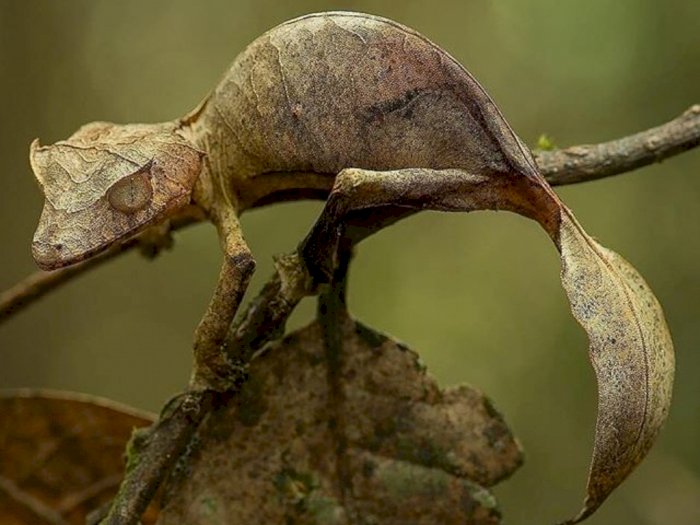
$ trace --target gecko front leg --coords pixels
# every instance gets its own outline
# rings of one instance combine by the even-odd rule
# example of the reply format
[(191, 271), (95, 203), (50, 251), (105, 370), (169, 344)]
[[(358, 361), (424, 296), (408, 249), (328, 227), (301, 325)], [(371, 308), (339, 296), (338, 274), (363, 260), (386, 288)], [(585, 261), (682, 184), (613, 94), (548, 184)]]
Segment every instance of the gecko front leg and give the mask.
[(138, 238), (140, 254), (148, 259), (153, 259), (160, 255), (162, 251), (171, 249), (173, 245), (173, 238), (171, 232), (171, 221), (167, 219), (162, 222), (148, 228), (141, 233)]
[(215, 291), (206, 311), (195, 332), (194, 343), (194, 368), (190, 383), (191, 389), (204, 389), (227, 390), (226, 380), (230, 375), (232, 364), (225, 357), (221, 347), (245, 292), (255, 267), (255, 261), (244, 239), (238, 217), (232, 208), (222, 206), (214, 211), (212, 218), (217, 228), (221, 242), (224, 258)]

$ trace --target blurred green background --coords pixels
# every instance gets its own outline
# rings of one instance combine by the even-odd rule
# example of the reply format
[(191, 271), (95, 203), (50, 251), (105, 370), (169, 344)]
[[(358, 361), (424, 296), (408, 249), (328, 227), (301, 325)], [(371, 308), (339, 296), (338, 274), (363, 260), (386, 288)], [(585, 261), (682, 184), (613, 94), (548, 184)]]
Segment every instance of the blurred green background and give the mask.
[[(28, 143), (38, 135), (45, 144), (64, 138), (87, 121), (147, 122), (173, 119), (189, 110), (213, 87), (236, 54), (259, 34), (282, 21), (307, 12), (336, 9), (365, 11), (393, 18), (424, 33), (466, 65), (498, 103), (515, 130), (530, 144), (544, 131), (561, 146), (609, 139), (662, 123), (700, 100), (700, 3), (696, 0), (569, 0), (337, 1), (274, 2), (269, 0), (172, 1), (0, 0), (0, 182), (0, 289), (35, 271), (28, 246), (41, 209), (41, 197), (28, 167)], [(359, 318), (404, 340), (418, 351), (443, 386), (467, 381), (485, 390), (504, 414), (527, 451), (526, 466), (495, 490), (509, 524), (553, 523), (577, 510), (583, 493), (595, 417), (595, 387), (584, 334), (571, 317), (559, 281), (557, 252), (537, 225), (515, 215), (486, 213), (468, 215), (424, 213), (371, 238), (360, 247), (351, 279), (351, 309)], [(152, 410), (185, 385), (189, 372), (191, 335), (213, 289), (220, 260), (213, 228), (203, 224), (177, 235), (175, 249), (150, 263), (133, 253), (71, 283), (0, 327), (0, 387), (37, 386), (90, 392)], [(558, 190), (590, 233), (629, 259), (649, 281), (664, 306), (676, 343), (678, 369), (671, 417), (651, 457), (588, 523), (697, 525), (700, 521), (700, 329), (700, 241), (700, 151), (634, 173)], [(248, 240), (259, 262), (253, 290), (271, 273), (271, 255), (294, 248), (320, 210), (320, 203), (304, 202), (257, 210), (243, 217)], [(314, 313), (309, 300), (293, 318), (292, 328), (306, 323)]]

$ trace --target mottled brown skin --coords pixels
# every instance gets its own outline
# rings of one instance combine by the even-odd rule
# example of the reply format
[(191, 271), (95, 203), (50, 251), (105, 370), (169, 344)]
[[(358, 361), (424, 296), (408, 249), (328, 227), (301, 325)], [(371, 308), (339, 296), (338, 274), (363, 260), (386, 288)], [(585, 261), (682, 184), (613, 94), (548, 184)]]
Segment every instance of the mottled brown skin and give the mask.
[(574, 522), (589, 516), (648, 452), (668, 411), (673, 375), (673, 348), (661, 309), (640, 277), (620, 257), (592, 241), (541, 176), (530, 153), (474, 78), (445, 52), (411, 29), (381, 18), (355, 13), (320, 13), (283, 23), (256, 40), (237, 58), (216, 89), (195, 111), (175, 122), (151, 125), (90, 124), (65, 141), (46, 147), (32, 145), (32, 166), (48, 197), (33, 244), (34, 257), (43, 268), (55, 268), (81, 260), (147, 228), (173, 217), (188, 205), (195, 206), (216, 225), (225, 257), (213, 298), (195, 334), (195, 366), (191, 388), (227, 390), (232, 369), (241, 364), (221, 350), (222, 344), (255, 266), (243, 237), (238, 218), (244, 210), (278, 201), (314, 197), (328, 197), (321, 216), (298, 250), (316, 284), (328, 282), (337, 264), (337, 247), (350, 245), (393, 222), (422, 209), (450, 211), (510, 210), (538, 221), (554, 241), (562, 256), (562, 279), (576, 317), (589, 334), (591, 355), (599, 385), (599, 411), (594, 455), (585, 506)]
[[(255, 41), (238, 57), (222, 81), (191, 120), (193, 141), (210, 154), (208, 166), (214, 178), (220, 177), (239, 209), (252, 207), (262, 200), (273, 200), (263, 192), (289, 191), (329, 190), (336, 174), (349, 167), (380, 171), (406, 168), (461, 169), (478, 174), (517, 173), (533, 174), (537, 171), (526, 147), (522, 147), (486, 93), (459, 63), (424, 37), (403, 26), (384, 19), (351, 13), (312, 15), (280, 25)], [(276, 179), (274, 184), (262, 184), (268, 178)]]

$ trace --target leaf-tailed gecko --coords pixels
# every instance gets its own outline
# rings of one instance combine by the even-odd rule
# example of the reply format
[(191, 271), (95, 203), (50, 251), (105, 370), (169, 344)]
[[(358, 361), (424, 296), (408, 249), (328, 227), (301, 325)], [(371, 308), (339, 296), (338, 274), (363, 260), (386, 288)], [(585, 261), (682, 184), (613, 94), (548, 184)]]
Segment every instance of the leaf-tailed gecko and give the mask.
[(424, 208), (451, 211), (506, 209), (539, 221), (562, 253), (564, 284), (576, 316), (591, 338), (591, 353), (599, 383), (600, 405), (588, 499), (577, 521), (592, 513), (646, 454), (668, 410), (673, 372), (673, 350), (660, 306), (629, 264), (588, 237), (540, 174), (533, 157), (476, 80), (451, 56), (421, 35), (397, 23), (371, 15), (338, 12), (309, 15), (285, 23), (264, 34), (239, 55), (213, 92), (194, 110), (181, 119), (158, 124), (117, 124), (98, 122), (84, 126), (66, 140), (47, 146), (31, 144), (31, 165), (45, 195), (45, 204), (32, 246), (34, 258), (43, 269), (54, 269), (83, 260), (195, 206), (218, 228), (224, 259), (215, 293), (195, 334), (195, 369), (192, 387), (217, 388), (217, 373), (211, 368), (253, 271), (255, 262), (244, 240), (239, 221), (240, 213), (257, 206), (291, 199), (328, 198), (322, 215), (298, 251), (316, 282), (328, 281), (335, 265), (336, 247), (344, 235), (354, 242), (392, 222)]

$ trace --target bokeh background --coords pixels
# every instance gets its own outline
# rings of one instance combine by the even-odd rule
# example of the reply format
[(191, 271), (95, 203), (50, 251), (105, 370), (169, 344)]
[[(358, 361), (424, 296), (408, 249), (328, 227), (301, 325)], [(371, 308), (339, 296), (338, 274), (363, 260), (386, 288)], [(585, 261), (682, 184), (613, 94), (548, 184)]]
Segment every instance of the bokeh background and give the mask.
[[(236, 54), (259, 34), (282, 21), (311, 11), (347, 9), (384, 15), (418, 29), (462, 61), (493, 96), (516, 131), (531, 145), (545, 131), (559, 146), (606, 140), (662, 123), (700, 100), (700, 3), (696, 0), (582, 0), (316, 1), (277, 2), (270, 0), (182, 1), (0, 0), (0, 289), (35, 270), (28, 247), (43, 202), (27, 163), (29, 142), (38, 135), (45, 144), (64, 138), (87, 121), (147, 122), (173, 119), (189, 110), (213, 87)], [(552, 523), (571, 514), (580, 505), (592, 442), (596, 395), (585, 335), (572, 318), (559, 283), (559, 264), (555, 249), (537, 225), (515, 215), (482, 212), (469, 215), (426, 213), (402, 222), (362, 244), (352, 271), (350, 305), (356, 317), (411, 344), (443, 385), (468, 382), (485, 390), (504, 414), (528, 452), (525, 466), (496, 490), (509, 524)], [(154, 411), (186, 383), (191, 365), (190, 336), (213, 290), (220, 260), (213, 228), (202, 224), (177, 235), (175, 249), (150, 263), (133, 253), (82, 277), (0, 326), (0, 387), (36, 386), (90, 392)], [(593, 524), (700, 524), (700, 271), (700, 150), (634, 173), (558, 190), (591, 234), (632, 261), (654, 288), (664, 307), (676, 342), (678, 371), (671, 417), (651, 457), (589, 522)], [(258, 264), (253, 290), (271, 273), (271, 255), (292, 249), (321, 209), (319, 203), (305, 201), (252, 211), (242, 220)], [(299, 327), (314, 316), (310, 299), (295, 314), (290, 327)]]

